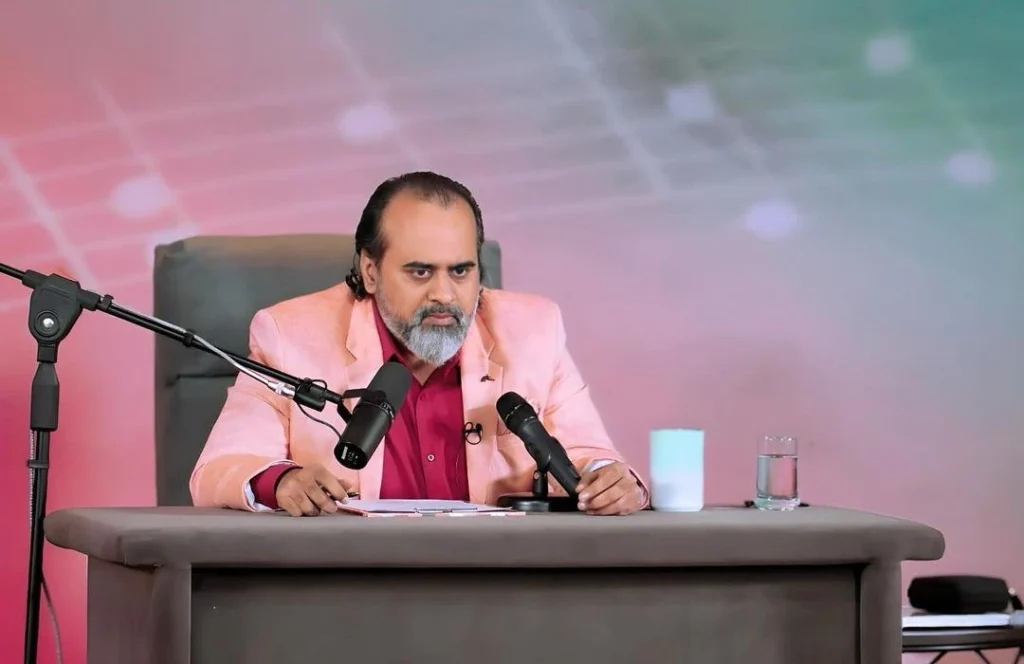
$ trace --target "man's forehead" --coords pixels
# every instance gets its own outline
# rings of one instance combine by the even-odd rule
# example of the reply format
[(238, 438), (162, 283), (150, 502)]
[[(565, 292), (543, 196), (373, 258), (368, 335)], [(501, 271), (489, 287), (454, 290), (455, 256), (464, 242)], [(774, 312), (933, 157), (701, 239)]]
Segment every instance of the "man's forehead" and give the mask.
[(383, 211), (383, 224), (412, 228), (425, 225), (452, 224), (461, 225), (461, 222), (467, 222), (475, 228), (475, 217), (469, 204), (461, 198), (443, 200), (436, 197), (419, 195), (415, 192), (401, 192), (392, 199)]
[(397, 198), (388, 206), (383, 217), (383, 231), (388, 252), (410, 256), (415, 255), (417, 260), (438, 263), (461, 262), (476, 255), (476, 228), (475, 219), (469, 206), (459, 199), (460, 205), (454, 201), (450, 204), (420, 199), (414, 201), (407, 198), (401, 201)]

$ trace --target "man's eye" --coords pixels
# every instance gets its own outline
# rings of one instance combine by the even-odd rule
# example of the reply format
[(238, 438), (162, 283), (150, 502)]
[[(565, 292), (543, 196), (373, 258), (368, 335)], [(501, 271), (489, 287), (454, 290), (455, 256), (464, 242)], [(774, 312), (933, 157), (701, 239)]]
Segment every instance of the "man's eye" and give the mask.
[(468, 275), (469, 268), (464, 266), (456, 267), (451, 270), (452, 275), (458, 277), (462, 277)]
[(416, 278), (421, 279), (426, 278), (430, 276), (430, 271), (426, 269), (416, 269), (412, 271), (412, 275)]

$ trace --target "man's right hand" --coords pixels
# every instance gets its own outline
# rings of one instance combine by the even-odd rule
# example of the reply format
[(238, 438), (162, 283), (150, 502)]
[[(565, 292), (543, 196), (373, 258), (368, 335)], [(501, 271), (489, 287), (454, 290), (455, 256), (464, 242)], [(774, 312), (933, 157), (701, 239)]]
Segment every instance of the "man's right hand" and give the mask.
[(313, 516), (326, 513), (332, 514), (338, 511), (334, 500), (345, 502), (348, 490), (341, 481), (330, 473), (324, 466), (313, 465), (289, 470), (280, 477), (275, 493), (278, 505), (292, 516)]

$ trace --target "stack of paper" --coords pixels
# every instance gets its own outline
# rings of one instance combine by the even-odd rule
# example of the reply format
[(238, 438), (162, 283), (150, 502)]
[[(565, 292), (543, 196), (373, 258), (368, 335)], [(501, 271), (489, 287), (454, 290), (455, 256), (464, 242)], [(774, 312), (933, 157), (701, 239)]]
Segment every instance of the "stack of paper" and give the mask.
[(507, 508), (450, 500), (368, 500), (350, 499), (343, 503), (337, 503), (340, 513), (356, 514), (362, 516), (518, 516), (526, 513)]
[(903, 629), (976, 629), (1018, 626), (1024, 625), (1024, 611), (983, 613), (979, 614), (936, 614), (919, 611), (908, 607), (903, 607), (902, 623)]

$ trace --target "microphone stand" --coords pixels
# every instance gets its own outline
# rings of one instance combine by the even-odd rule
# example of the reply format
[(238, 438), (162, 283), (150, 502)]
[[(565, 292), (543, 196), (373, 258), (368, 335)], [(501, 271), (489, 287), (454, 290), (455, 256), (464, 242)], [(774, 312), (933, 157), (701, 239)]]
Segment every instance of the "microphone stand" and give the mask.
[(577, 496), (549, 496), (549, 490), (548, 475), (550, 463), (550, 455), (534, 454), (535, 450), (528, 446), (527, 448), (537, 463), (537, 468), (533, 475), (532, 492), (528, 493), (513, 493), (500, 496), (497, 501), (497, 506), (511, 508), (516, 511), (529, 512), (577, 512), (579, 500)]
[(31, 385), (30, 428), (32, 447), (28, 464), (30, 471), (30, 544), (24, 654), (24, 664), (36, 664), (43, 575), (44, 520), (47, 499), (50, 435), (58, 429), (60, 388), (56, 366), (60, 342), (68, 336), (83, 310), (100, 311), (183, 344), (220, 357), (242, 372), (301, 405), (322, 412), (328, 403), (335, 404), (343, 420), (347, 422), (352, 417), (342, 400), (361, 394), (366, 390), (352, 390), (340, 395), (308, 378), (300, 379), (244, 357), (221, 350), (191, 331), (115, 304), (112, 297), (82, 289), (78, 282), (56, 274), (45, 275), (31, 270), (21, 271), (0, 262), (0, 273), (18, 280), (31, 290), (28, 321), (30, 331), (37, 343), (37, 368)]

